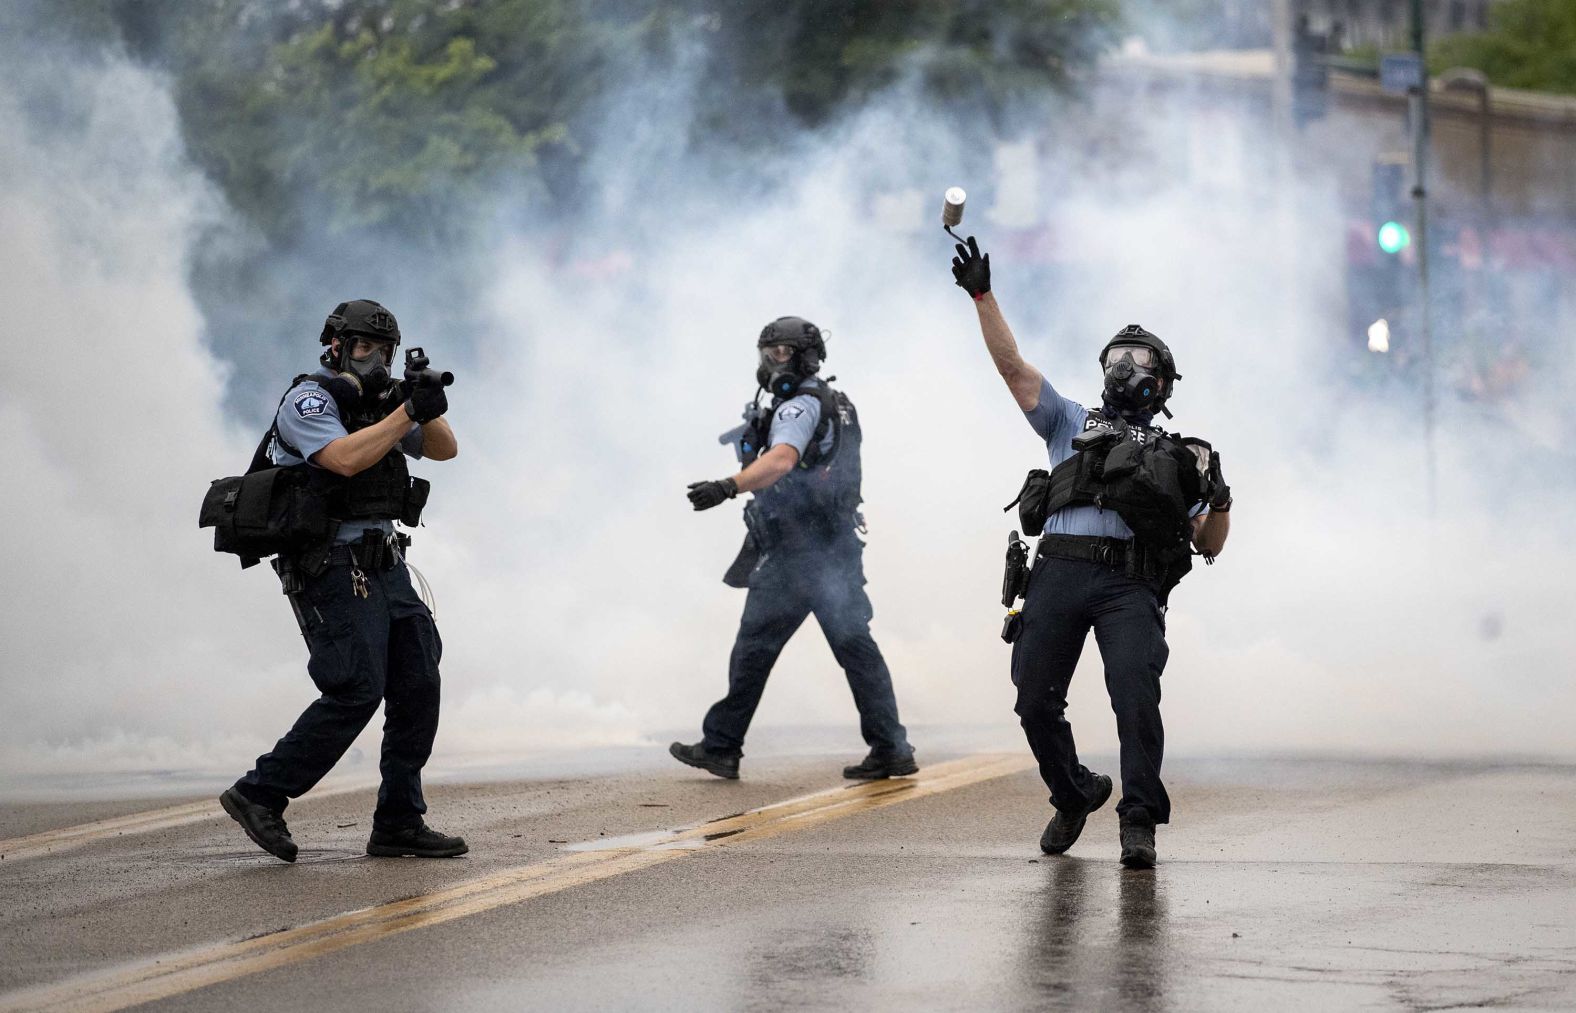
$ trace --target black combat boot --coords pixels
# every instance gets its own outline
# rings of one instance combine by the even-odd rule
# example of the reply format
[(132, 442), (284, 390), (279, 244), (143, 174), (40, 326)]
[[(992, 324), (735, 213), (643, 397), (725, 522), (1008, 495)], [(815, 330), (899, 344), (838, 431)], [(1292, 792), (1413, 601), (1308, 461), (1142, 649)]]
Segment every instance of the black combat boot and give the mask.
[(688, 765), (704, 770), (717, 776), (728, 779), (739, 779), (739, 757), (725, 755), (707, 750), (702, 742), (688, 745), (678, 742), (670, 744), (669, 752), (675, 758)]
[(232, 787), (221, 794), (219, 800), (224, 810), (237, 821), (250, 839), (264, 850), (286, 862), (295, 862), (298, 851), (281, 813), (250, 800)]
[(1155, 825), (1147, 813), (1137, 812), (1124, 815), (1120, 822), (1121, 864), (1130, 869), (1148, 869), (1156, 866)]
[(1074, 844), (1083, 830), (1088, 815), (1097, 810), (1107, 802), (1112, 792), (1112, 779), (1107, 775), (1094, 774), (1093, 778), (1095, 794), (1093, 799), (1087, 807), (1075, 813), (1057, 809), (1040, 838), (1040, 847), (1045, 854), (1063, 854)]
[(843, 770), (843, 776), (848, 779), (867, 780), (875, 780), (917, 774), (918, 768), (914, 760), (912, 750), (896, 754), (873, 750), (857, 765), (846, 766)]
[(463, 838), (439, 833), (422, 823), (414, 827), (397, 830), (380, 830), (374, 827), (366, 847), (366, 854), (377, 857), (419, 857), (440, 858), (455, 857), (468, 853), (468, 847)]

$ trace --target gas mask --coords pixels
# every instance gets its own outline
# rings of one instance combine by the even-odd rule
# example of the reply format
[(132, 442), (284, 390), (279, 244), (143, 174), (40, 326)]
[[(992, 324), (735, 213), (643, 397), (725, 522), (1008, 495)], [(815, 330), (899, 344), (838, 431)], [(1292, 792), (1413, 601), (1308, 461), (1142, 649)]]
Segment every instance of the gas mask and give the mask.
[(1152, 412), (1161, 397), (1160, 356), (1148, 345), (1129, 345), (1113, 345), (1107, 351), (1104, 363), (1104, 401), (1120, 413), (1137, 413)]
[(819, 365), (818, 359), (813, 349), (801, 350), (787, 344), (761, 345), (756, 377), (759, 385), (775, 397), (784, 398), (792, 396), (809, 375), (815, 372)]
[(341, 369), (354, 375), (361, 381), (364, 394), (370, 396), (380, 393), (390, 385), (389, 357), (392, 353), (393, 347), (391, 343), (379, 341), (374, 344), (374, 350), (364, 358), (358, 359), (352, 354), (358, 339), (354, 335), (342, 338)]
[(808, 321), (800, 317), (783, 316), (764, 326), (757, 341), (759, 356), (756, 378), (759, 386), (779, 399), (791, 397), (808, 378), (817, 373), (826, 354), (825, 333)]

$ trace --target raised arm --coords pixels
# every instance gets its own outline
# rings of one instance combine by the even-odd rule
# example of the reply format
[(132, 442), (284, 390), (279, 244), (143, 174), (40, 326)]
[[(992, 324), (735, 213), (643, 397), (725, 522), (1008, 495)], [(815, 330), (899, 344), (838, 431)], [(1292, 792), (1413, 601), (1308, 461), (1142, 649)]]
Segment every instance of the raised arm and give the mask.
[(998, 372), (1006, 383), (1020, 409), (1026, 412), (1033, 411), (1039, 403), (1043, 381), (1040, 371), (1023, 359), (1010, 329), (990, 288), (989, 254), (981, 255), (975, 240), (971, 235), (965, 245), (957, 244), (957, 255), (953, 260), (953, 272), (957, 283), (974, 299), (985, 344)]
[(1014, 337), (993, 294), (986, 291), (975, 303), (985, 344), (998, 372), (1002, 377), (1020, 408), (1025, 412), (1032, 411), (1039, 402), (1043, 381), (1042, 373), (1021, 356)]

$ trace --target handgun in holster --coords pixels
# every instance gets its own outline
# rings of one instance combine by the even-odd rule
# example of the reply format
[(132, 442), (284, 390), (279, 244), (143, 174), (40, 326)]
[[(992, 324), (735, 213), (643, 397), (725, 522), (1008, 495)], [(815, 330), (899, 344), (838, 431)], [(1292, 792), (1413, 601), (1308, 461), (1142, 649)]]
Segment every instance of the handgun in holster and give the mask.
[(1030, 573), (1028, 544), (1020, 538), (1016, 529), (1009, 533), (1002, 591), (1002, 604), (1009, 610), (1005, 618), (1001, 636), (1005, 643), (1013, 643), (1022, 629), (1021, 611), (1013, 607), (1015, 602), (1026, 593)]
[(270, 564), (280, 579), (282, 592), (290, 603), (295, 620), (304, 639), (307, 635), (308, 627), (301, 607), (300, 595), (306, 588), (306, 576), (297, 568), (294, 558), (281, 554), (270, 560)]

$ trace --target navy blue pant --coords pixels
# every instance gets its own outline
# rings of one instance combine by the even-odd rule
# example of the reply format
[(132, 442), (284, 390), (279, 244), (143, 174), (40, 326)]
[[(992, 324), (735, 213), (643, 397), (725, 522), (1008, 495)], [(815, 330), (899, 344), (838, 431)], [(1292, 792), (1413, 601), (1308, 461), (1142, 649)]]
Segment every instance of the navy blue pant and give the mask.
[(863, 738), (872, 749), (888, 755), (909, 755), (912, 751), (899, 718), (890, 672), (868, 629), (874, 611), (865, 590), (859, 546), (834, 553), (774, 554), (753, 574), (729, 666), (728, 695), (710, 708), (703, 723), (705, 749), (726, 755), (741, 755), (744, 738), (772, 668), (787, 642), (809, 615), (814, 614), (839, 665), (844, 669), (859, 715)]
[(1164, 615), (1154, 584), (1133, 579), (1110, 567), (1093, 562), (1041, 557), (1034, 565), (1023, 606), (1021, 632), (1012, 649), (1012, 678), (1017, 690), (1016, 711), (1056, 809), (1078, 811), (1092, 801), (1093, 775), (1078, 760), (1072, 729), (1065, 715), (1068, 688), (1088, 633), (1093, 628), (1104, 665), (1106, 685), (1116, 719), (1120, 745), (1121, 800), (1117, 806), (1118, 815), (1145, 814), (1159, 824), (1169, 821), (1169, 799), (1160, 778), (1164, 736), (1160, 712), (1161, 676), (1170, 651), (1165, 641)]
[(407, 568), (401, 563), (386, 571), (366, 570), (368, 598), (354, 594), (350, 564), (336, 562), (310, 581), (299, 597), (310, 654), (308, 671), (321, 696), (306, 708), (287, 734), (237, 784), (236, 789), (251, 800), (282, 811), (289, 800), (308, 792), (339, 760), (383, 704), (385, 717), (380, 769), (382, 780), (373, 822), (376, 829), (390, 830), (419, 825), (426, 810), (419, 775), (430, 755), (438, 724), (440, 690), (439, 663), (443, 646), (430, 612), (413, 590)]

